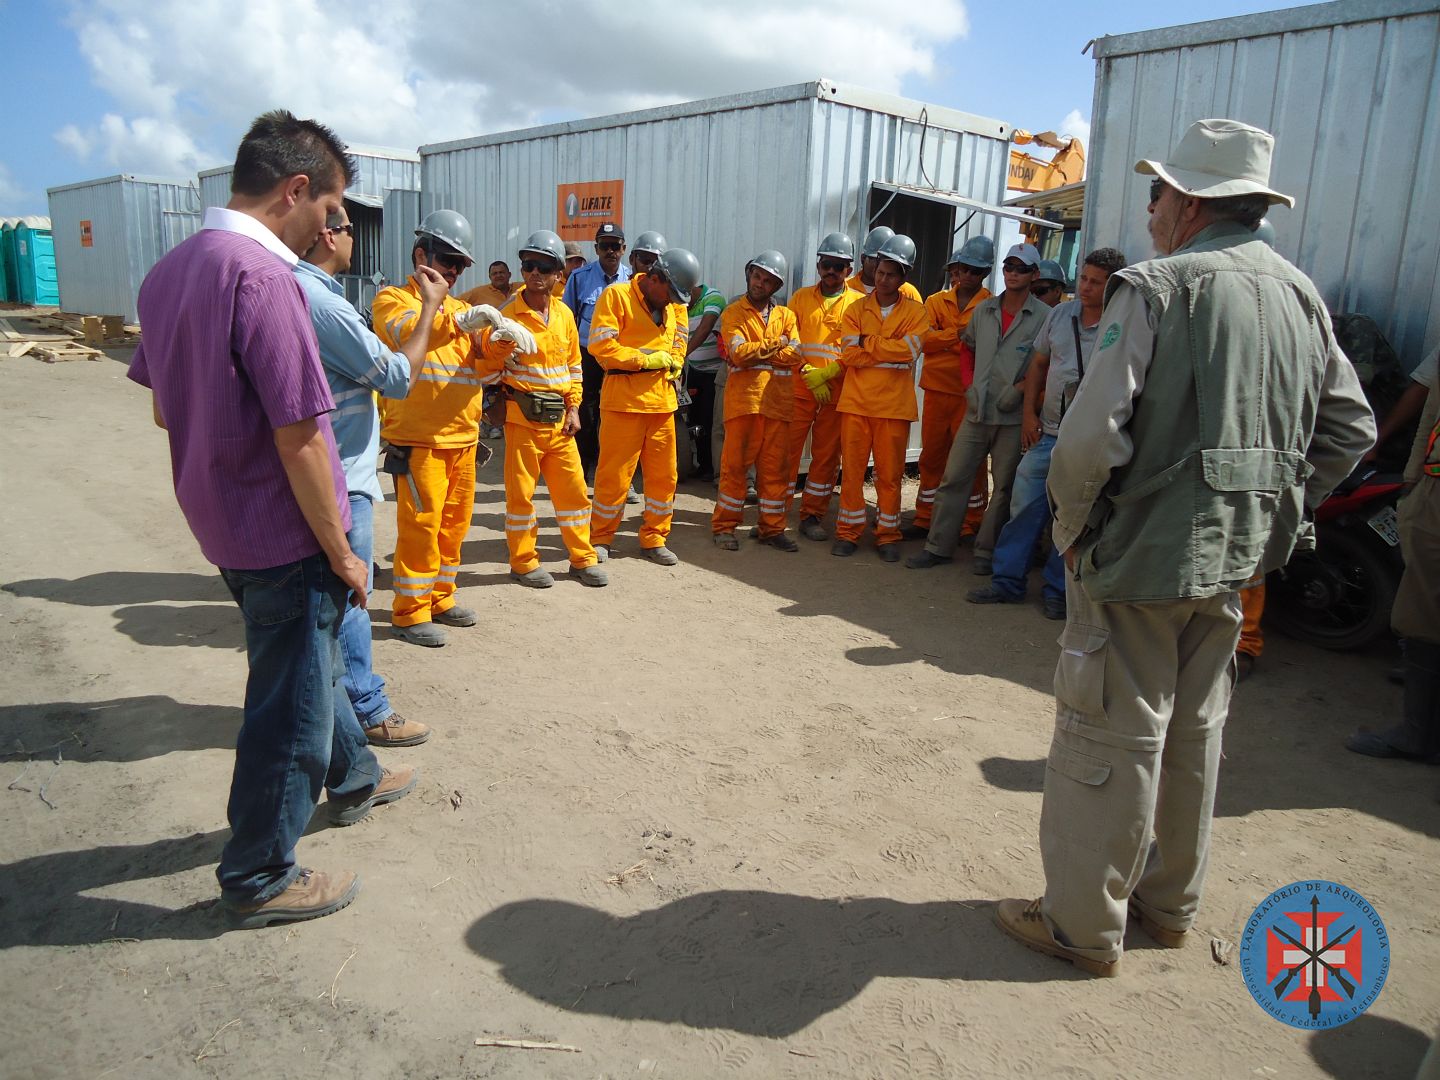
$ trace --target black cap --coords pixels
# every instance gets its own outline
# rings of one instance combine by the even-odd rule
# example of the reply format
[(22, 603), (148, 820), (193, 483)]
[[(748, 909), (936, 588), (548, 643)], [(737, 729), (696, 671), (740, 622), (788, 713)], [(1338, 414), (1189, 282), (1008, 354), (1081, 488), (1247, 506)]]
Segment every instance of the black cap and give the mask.
[(622, 245), (625, 241), (625, 236), (622, 229), (618, 226), (612, 223), (605, 223), (598, 228), (595, 237), (595, 243), (606, 239), (619, 241)]

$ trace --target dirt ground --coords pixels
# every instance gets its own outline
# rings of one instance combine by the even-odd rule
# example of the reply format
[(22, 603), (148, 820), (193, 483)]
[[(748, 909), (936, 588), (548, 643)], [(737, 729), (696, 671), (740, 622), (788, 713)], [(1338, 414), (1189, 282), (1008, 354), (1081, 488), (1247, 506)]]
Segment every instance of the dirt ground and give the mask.
[[(708, 484), (681, 488), (672, 545), (684, 562), (670, 571), (636, 559), (633, 521), (622, 533), (608, 589), (529, 591), (506, 582), (498, 462), (485, 469), (459, 585), (483, 623), (431, 652), (389, 638), (387, 577), (374, 593), (375, 659), (400, 710), (437, 728), (428, 746), (385, 755), (422, 768), (419, 791), (352, 829), (315, 828), (299, 847), (302, 864), (360, 871), (364, 890), (344, 913), (288, 928), (222, 933), (214, 876), (245, 674), (240, 617), (194, 543), (173, 500), (165, 443), (118, 353), (97, 362), (0, 361), (4, 510), (0, 542), (0, 951), (0, 1074), (25, 1078), (327, 1076), (386, 1077), (1410, 1077), (1440, 1019), (1440, 943), (1434, 901), (1440, 852), (1440, 771), (1346, 754), (1343, 735), (1397, 715), (1401, 693), (1384, 679), (1394, 648), (1332, 656), (1273, 635), (1256, 676), (1238, 690), (1230, 719), (1200, 940), (1179, 953), (1132, 932), (1121, 979), (1093, 981), (998, 934), (988, 902), (1042, 890), (1037, 834), (1058, 628), (1031, 606), (968, 606), (968, 557), (924, 575), (808, 542), (794, 556), (748, 544), (736, 555), (710, 545)], [(1249, 998), (1237, 966), (1212, 960), (1210, 938), (1236, 942), (1246, 916), (1272, 889), (1304, 877), (1338, 880), (1364, 892), (1388, 924), (1394, 966), (1371, 1012), (1335, 1031), (1308, 1034), (1274, 1022)], [(566, 1043), (580, 1052), (476, 1047), (481, 1036)], [(542, 504), (542, 552), (552, 569), (564, 564), (557, 533)], [(378, 552), (390, 551), (394, 514), (377, 514)]]

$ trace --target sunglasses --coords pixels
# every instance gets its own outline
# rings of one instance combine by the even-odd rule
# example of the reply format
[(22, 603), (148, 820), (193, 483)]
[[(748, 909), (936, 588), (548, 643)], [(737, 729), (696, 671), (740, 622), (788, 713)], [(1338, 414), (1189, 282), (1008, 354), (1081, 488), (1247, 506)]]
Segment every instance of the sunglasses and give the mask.
[(1007, 273), (1020, 274), (1029, 274), (1034, 272), (1035, 268), (1023, 263), (1006, 261), (1002, 267), (1003, 271)]
[(443, 268), (458, 273), (463, 272), (471, 264), (471, 260), (458, 254), (437, 252), (431, 252), (431, 260)]
[(544, 274), (554, 273), (559, 271), (560, 267), (557, 263), (548, 260), (544, 261), (527, 259), (521, 261), (520, 265), (522, 272), (533, 272), (538, 271)]
[(353, 223), (348, 223), (334, 227), (329, 227), (325, 230), (330, 233), (344, 233), (352, 237), (354, 234), (354, 227)]
[(1037, 296), (1047, 296), (1054, 292), (1059, 291), (1059, 286), (1046, 284), (1032, 286), (1031, 293)]
[(1165, 181), (1157, 177), (1150, 182), (1149, 189), (1149, 203), (1153, 204), (1157, 202), (1163, 193), (1167, 185)]
[(596, 244), (596, 250), (603, 252), (617, 252), (623, 249), (623, 244), (612, 241), (602, 242)]
[(851, 265), (849, 262), (836, 259), (822, 258), (818, 260), (818, 268), (823, 272), (844, 271), (848, 271)]

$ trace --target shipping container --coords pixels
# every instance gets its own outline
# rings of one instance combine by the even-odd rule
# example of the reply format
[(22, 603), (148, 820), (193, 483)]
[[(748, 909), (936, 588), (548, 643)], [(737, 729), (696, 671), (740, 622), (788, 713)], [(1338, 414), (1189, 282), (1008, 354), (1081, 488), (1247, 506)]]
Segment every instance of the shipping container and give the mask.
[[(355, 228), (353, 261), (348, 273), (336, 276), (344, 288), (347, 299), (367, 316), (374, 296), (383, 282), (395, 280), (386, 272), (384, 208), (388, 194), (396, 189), (413, 191), (419, 186), (420, 158), (413, 152), (387, 148), (353, 145), (348, 147), (358, 166), (356, 181), (346, 191), (347, 211)], [(203, 207), (224, 206), (229, 202), (233, 164), (199, 172), (198, 179)], [(404, 273), (409, 273), (407, 256)], [(411, 236), (415, 226), (410, 224)]]
[[(659, 230), (670, 245), (694, 250), (709, 284), (731, 297), (743, 291), (743, 265), (762, 249), (778, 248), (790, 262), (786, 292), (815, 281), (815, 252), (822, 236), (841, 229), (859, 242), (871, 226), (885, 224), (914, 238), (919, 252), (913, 281), (925, 295), (942, 285), (944, 264), (952, 250), (971, 235), (998, 237), (1001, 218), (1027, 218), (1022, 212), (1000, 207), (1008, 175), (1010, 125), (1005, 122), (823, 80), (652, 109), (421, 146), (421, 211), (450, 207), (464, 214), (475, 228), (475, 265), (457, 284), (457, 293), (484, 282), (487, 263), (500, 258), (516, 266), (518, 245), (535, 229), (551, 228), (592, 255), (595, 229), (607, 220), (620, 224), (631, 242), (644, 230)], [(918, 451), (918, 424), (910, 444)]]
[(59, 276), (59, 301), (64, 311), (93, 315), (118, 315), (135, 323), (139, 288), (147, 273), (162, 256), (197, 230), (200, 223), (200, 196), (194, 181), (135, 176), (124, 174), (48, 189)]
[(18, 302), (26, 305), (49, 306), (59, 304), (55, 251), (50, 218), (41, 216), (28, 216), (19, 219), (12, 234), (16, 263)]
[(1085, 247), (1118, 246), (1134, 260), (1155, 254), (1145, 229), (1149, 177), (1132, 172), (1141, 158), (1164, 159), (1192, 121), (1221, 116), (1255, 124), (1276, 136), (1271, 186), (1296, 198), (1296, 207), (1271, 210), (1279, 251), (1312, 277), (1332, 311), (1360, 312), (1375, 319), (1410, 368), (1440, 341), (1440, 144), (1440, 12), (1433, 0), (1346, 0), (1097, 39), (1091, 152), (1084, 219)]

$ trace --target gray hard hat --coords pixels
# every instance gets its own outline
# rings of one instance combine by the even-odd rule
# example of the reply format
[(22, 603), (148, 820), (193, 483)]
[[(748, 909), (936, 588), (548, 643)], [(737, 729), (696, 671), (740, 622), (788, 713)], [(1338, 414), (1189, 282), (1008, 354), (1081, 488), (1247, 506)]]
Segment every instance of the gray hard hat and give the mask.
[(1276, 240), (1276, 234), (1274, 226), (1267, 217), (1262, 219), (1254, 230), (1253, 235), (1254, 239), (1262, 241), (1273, 248)]
[(967, 239), (963, 245), (953, 253), (947, 263), (947, 267), (958, 263), (974, 268), (990, 270), (994, 267), (995, 253), (993, 240), (989, 236), (979, 235)]
[(850, 236), (843, 232), (832, 232), (824, 237), (820, 243), (817, 252), (817, 257), (830, 257), (844, 259), (853, 263), (854, 259), (854, 243)]
[(774, 276), (783, 284), (788, 280), (788, 263), (784, 255), (777, 250), (769, 249), (760, 253), (747, 263), (745, 267), (747, 274), (751, 267), (757, 267)]
[(647, 231), (639, 235), (632, 248), (632, 255), (644, 252), (658, 256), (668, 249), (668, 245), (663, 235), (656, 231)]
[(1056, 282), (1062, 286), (1067, 285), (1066, 277), (1063, 269), (1057, 261), (1043, 258), (1039, 263), (1036, 280), (1044, 280)]
[(660, 254), (652, 269), (652, 273), (657, 271), (665, 276), (669, 285), (671, 297), (674, 302), (688, 304), (690, 294), (701, 281), (701, 269), (697, 258), (692, 252), (681, 248), (670, 248)]
[(473, 232), (470, 224), (464, 216), (454, 210), (441, 209), (433, 211), (427, 215), (415, 231), (417, 237), (431, 237), (454, 249), (472, 262)]
[(563, 265), (567, 257), (566, 248), (563, 242), (557, 234), (549, 230), (539, 230), (532, 233), (520, 248), (518, 254), (523, 257), (527, 253), (541, 254), (550, 257), (558, 264)]
[(916, 256), (916, 248), (914, 242), (907, 236), (903, 234), (896, 234), (885, 241), (876, 253), (877, 259), (894, 262), (904, 267), (907, 271), (913, 268)]
[(861, 253), (862, 257), (876, 257), (882, 246), (895, 235), (893, 230), (885, 226), (880, 226), (872, 229), (868, 232), (863, 242)]

